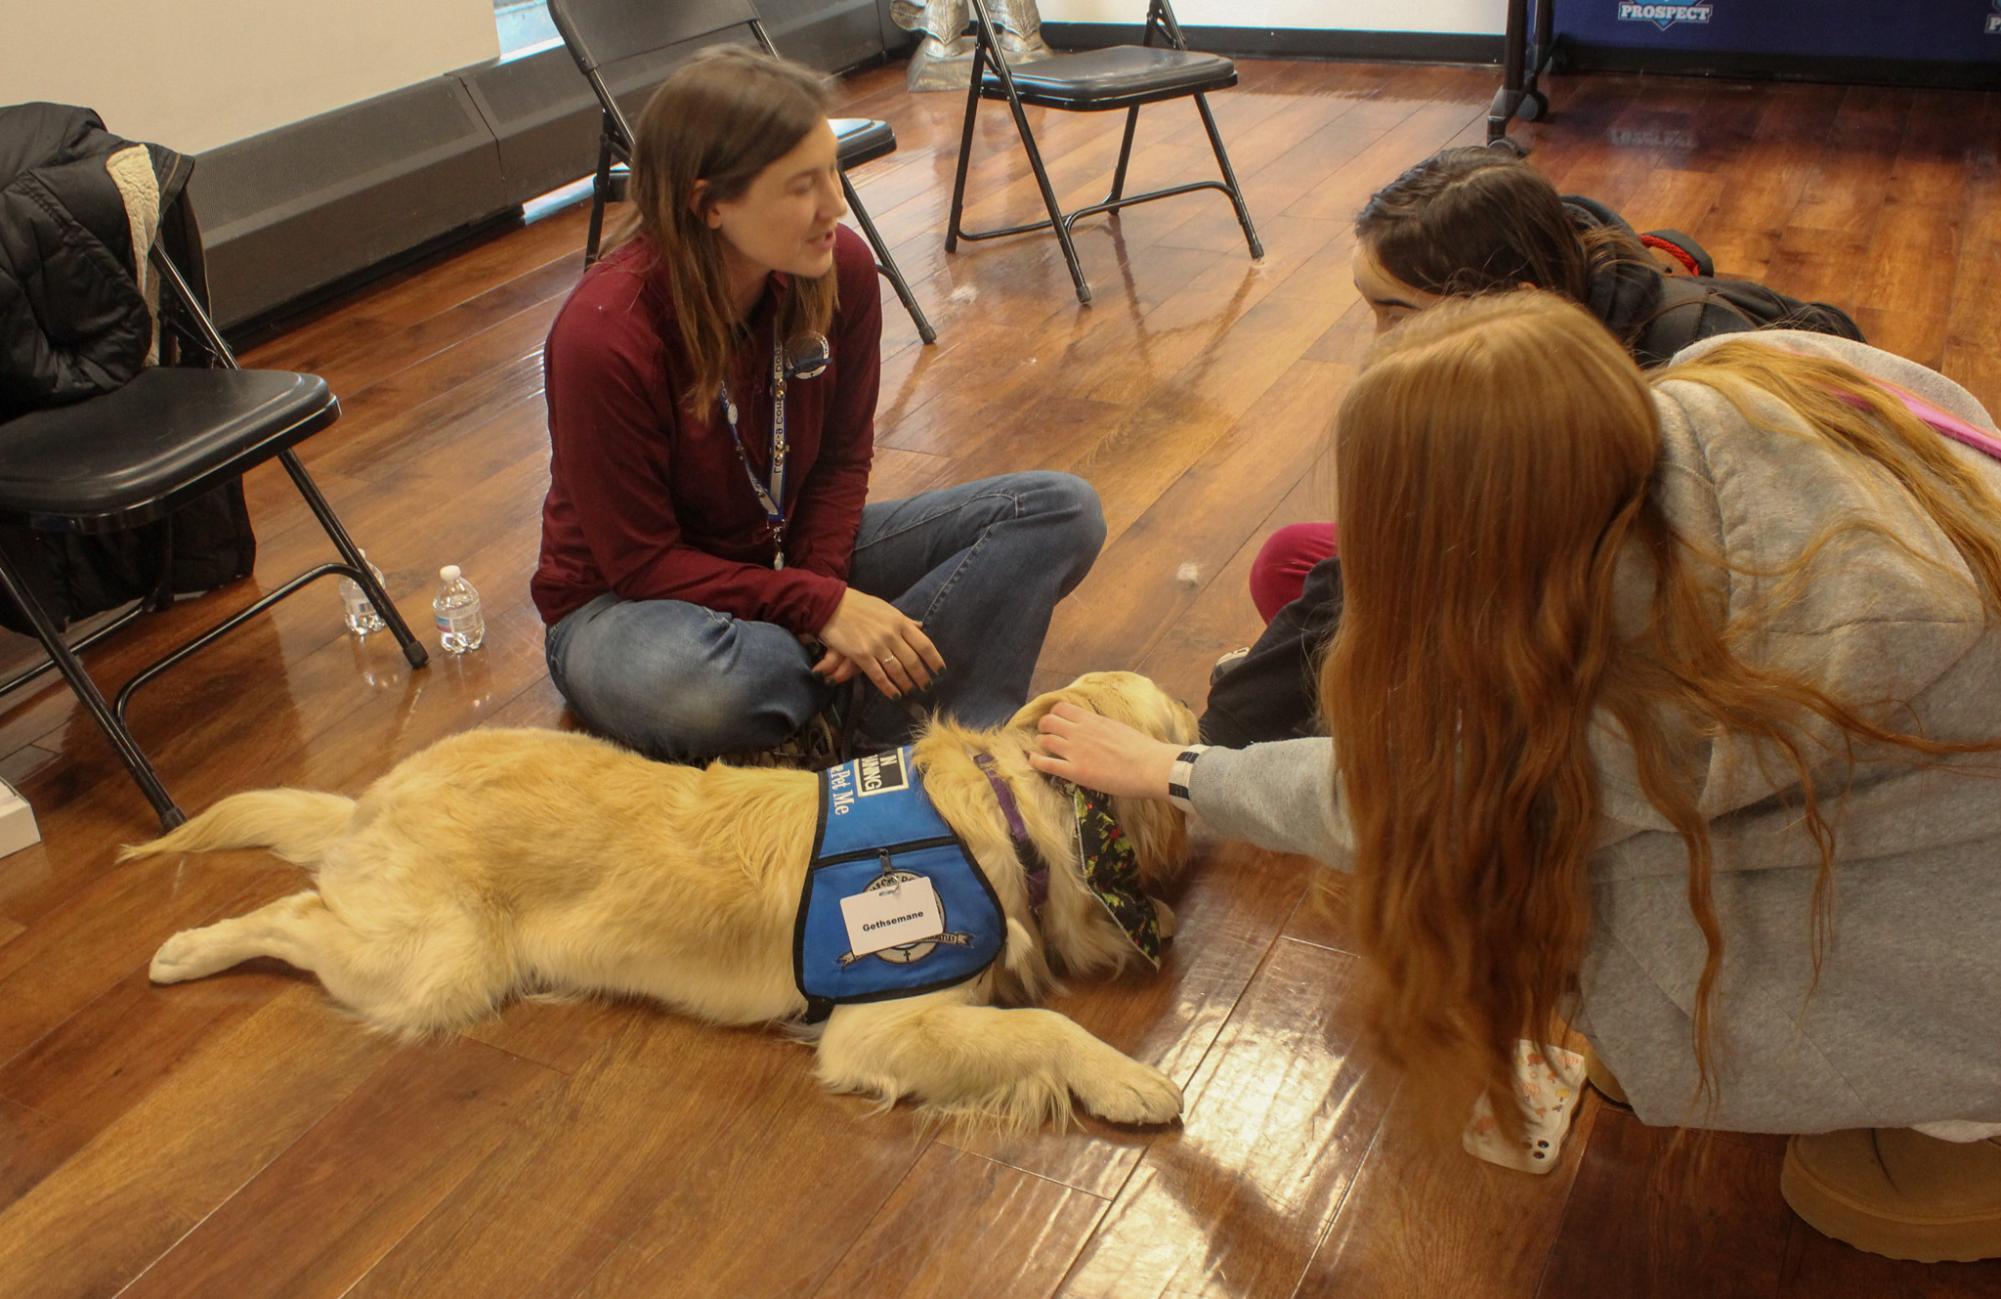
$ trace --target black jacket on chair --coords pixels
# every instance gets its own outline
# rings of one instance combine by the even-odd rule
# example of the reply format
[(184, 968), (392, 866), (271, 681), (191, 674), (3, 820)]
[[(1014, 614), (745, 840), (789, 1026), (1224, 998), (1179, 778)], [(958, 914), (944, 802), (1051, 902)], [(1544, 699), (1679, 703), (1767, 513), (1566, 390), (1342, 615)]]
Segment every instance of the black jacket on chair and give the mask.
[[(153, 316), (136, 280), (132, 228), (124, 198), (106, 166), (109, 157), (134, 146), (107, 132), (93, 111), (39, 102), (0, 109), (0, 419), (114, 389), (138, 373), (152, 345)], [(171, 152), (149, 148), (163, 208), (172, 205), (190, 166)]]
[[(5, 421), (35, 409), (81, 401), (122, 386), (154, 357), (155, 314), (139, 281), (153, 222), (142, 222), (135, 247), (135, 219), (109, 164), (149, 165), (161, 239), (200, 287), (199, 237), (183, 191), (193, 162), (158, 145), (137, 146), (110, 133), (91, 109), (35, 103), (0, 108), (0, 438), (6, 435)], [(60, 626), (152, 593), (159, 583), (162, 551), (170, 546), (172, 594), (206, 590), (250, 573), (256, 546), (239, 482), (187, 505), (165, 522), (134, 531), (100, 536), (40, 534), (17, 525), (0, 526), (0, 545), (16, 558), (51, 616)], [(26, 622), (11, 602), (0, 598), (0, 625), (26, 631)], [(163, 330), (157, 359), (170, 364), (178, 358), (174, 339)]]

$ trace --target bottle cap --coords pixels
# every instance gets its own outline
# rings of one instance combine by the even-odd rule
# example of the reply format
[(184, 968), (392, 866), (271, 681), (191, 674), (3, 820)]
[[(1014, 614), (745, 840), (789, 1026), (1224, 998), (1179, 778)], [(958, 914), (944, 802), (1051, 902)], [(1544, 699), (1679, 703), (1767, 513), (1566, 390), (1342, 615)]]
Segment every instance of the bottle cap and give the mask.
[(461, 568), (456, 565), (446, 565), (439, 570), (439, 577), (446, 582), (457, 580), (461, 577)]

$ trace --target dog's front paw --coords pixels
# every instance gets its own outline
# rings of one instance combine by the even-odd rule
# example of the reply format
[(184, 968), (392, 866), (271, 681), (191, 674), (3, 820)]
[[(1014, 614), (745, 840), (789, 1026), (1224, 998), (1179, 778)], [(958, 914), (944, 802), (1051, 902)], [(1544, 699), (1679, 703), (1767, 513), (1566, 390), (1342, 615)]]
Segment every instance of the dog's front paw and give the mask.
[(1115, 1064), (1091, 1069), (1083, 1076), (1072, 1080), (1073, 1089), (1087, 1110), (1098, 1117), (1114, 1122), (1129, 1124), (1162, 1124), (1174, 1120), (1182, 1111), (1181, 1089), (1161, 1071), (1122, 1056), (1114, 1056)]
[(157, 951), (149, 967), (149, 979), (156, 984), (169, 984), (198, 977), (204, 972), (198, 963), (203, 941), (198, 930), (185, 930), (167, 939)]

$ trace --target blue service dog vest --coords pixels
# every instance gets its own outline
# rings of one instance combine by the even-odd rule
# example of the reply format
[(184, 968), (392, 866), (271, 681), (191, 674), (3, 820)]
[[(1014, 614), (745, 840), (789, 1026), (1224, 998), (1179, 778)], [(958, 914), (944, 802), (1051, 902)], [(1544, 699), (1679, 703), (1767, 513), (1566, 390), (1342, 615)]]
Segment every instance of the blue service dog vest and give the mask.
[(835, 1004), (900, 998), (952, 986), (979, 975), (1002, 953), (1006, 935), (1005, 915), (993, 888), (974, 858), (926, 796), (908, 745), (892, 752), (863, 757), (819, 773), (819, 814), (814, 847), (795, 924), (794, 980), (809, 1003), (808, 1020), (823, 1019)]

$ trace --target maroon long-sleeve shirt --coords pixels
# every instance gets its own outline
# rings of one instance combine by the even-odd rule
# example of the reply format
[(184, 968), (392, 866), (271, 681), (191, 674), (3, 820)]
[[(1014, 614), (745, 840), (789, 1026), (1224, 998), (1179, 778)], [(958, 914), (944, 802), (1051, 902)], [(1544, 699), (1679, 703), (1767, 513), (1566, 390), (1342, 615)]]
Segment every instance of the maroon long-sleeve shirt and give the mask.
[[(644, 238), (632, 240), (589, 268), (554, 321), (545, 350), (545, 383), (552, 448), (551, 485), (544, 504), (541, 552), (530, 595), (548, 625), (608, 591), (628, 600), (673, 599), (811, 634), (825, 626), (843, 594), (867, 487), (880, 371), (880, 293), (872, 254), (860, 236), (841, 226), (835, 242), (839, 303), (829, 333), (832, 364), (817, 379), (789, 381), (787, 392), (786, 568), (772, 569), (774, 546), (765, 515), (737, 458), (719, 402), (694, 413), (686, 408), (690, 374), (665, 277)], [(749, 337), (730, 375), (745, 449), (762, 481), (768, 473), (772, 414), (770, 370), (778, 284), (776, 277), (748, 319)]]

